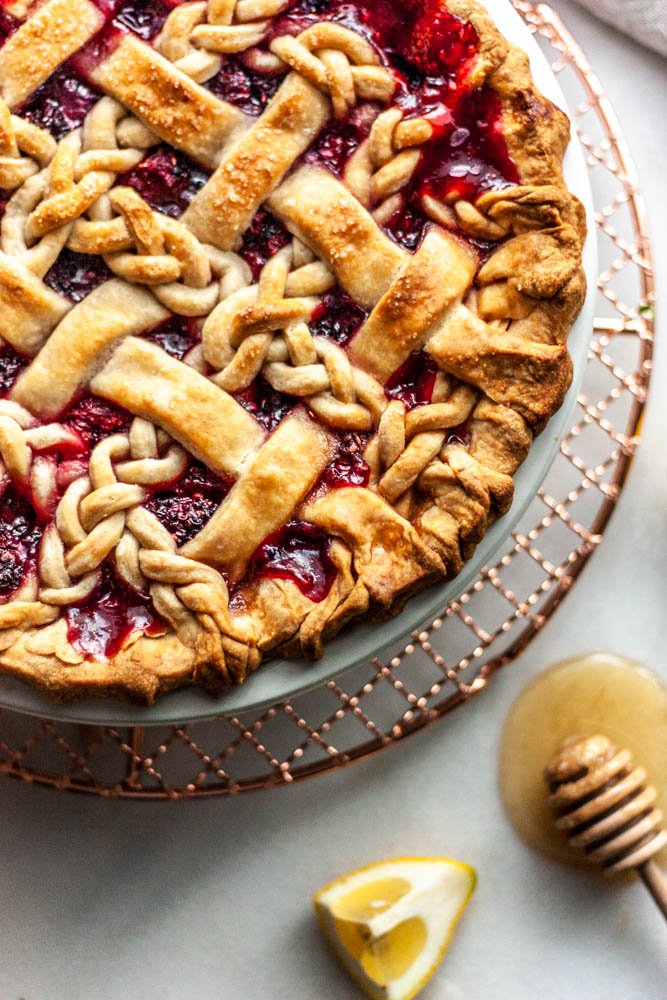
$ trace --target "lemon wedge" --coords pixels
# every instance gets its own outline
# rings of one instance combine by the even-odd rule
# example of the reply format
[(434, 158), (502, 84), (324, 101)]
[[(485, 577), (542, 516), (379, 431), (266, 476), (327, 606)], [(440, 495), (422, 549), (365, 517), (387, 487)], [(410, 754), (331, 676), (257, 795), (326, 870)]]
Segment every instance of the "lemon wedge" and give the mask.
[(319, 890), (313, 897), (316, 912), (327, 940), (350, 974), (369, 995), (377, 1000), (411, 1000), (431, 977), (442, 960), (456, 925), (475, 888), (476, 872), (472, 867), (449, 858), (414, 858), (408, 857), (379, 862), (346, 874)]

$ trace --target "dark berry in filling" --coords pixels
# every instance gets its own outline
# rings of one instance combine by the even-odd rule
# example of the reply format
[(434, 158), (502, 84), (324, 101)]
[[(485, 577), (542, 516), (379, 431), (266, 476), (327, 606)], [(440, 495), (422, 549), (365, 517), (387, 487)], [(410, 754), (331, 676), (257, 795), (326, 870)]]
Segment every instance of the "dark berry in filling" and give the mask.
[(6, 598), (19, 587), (27, 571), (34, 569), (38, 549), (43, 529), (37, 521), (36, 514), (32, 507), (17, 491), (13, 484), (8, 484), (0, 497), (0, 599)]
[(104, 565), (99, 584), (85, 602), (68, 607), (65, 612), (68, 628), (68, 641), (88, 659), (109, 658), (118, 653), (129, 636), (136, 631), (154, 633), (163, 631), (164, 624), (153, 608), (149, 595), (137, 592), (120, 578), (110, 565)]
[(152, 207), (172, 217), (178, 217), (183, 213), (199, 190), (206, 182), (210, 173), (183, 153), (167, 146), (160, 146), (134, 168), (118, 177), (117, 184), (133, 187)]
[(259, 73), (247, 66), (235, 55), (229, 55), (218, 73), (205, 84), (216, 96), (239, 107), (244, 112), (253, 116), (260, 115), (270, 99), (274, 95), (283, 79), (283, 75), (271, 75)]
[(59, 462), (56, 471), (56, 485), (60, 494), (64, 493), (68, 486), (77, 479), (88, 474), (89, 468), (89, 462), (87, 456), (81, 456), (76, 458), (69, 458)]
[(0, 347), (0, 396), (6, 396), (20, 373), (28, 365), (29, 360), (16, 352), (10, 345), (6, 344)]
[(392, 34), (395, 50), (427, 77), (447, 73), (458, 76), (477, 53), (479, 39), (473, 24), (461, 20), (444, 10), (440, 0), (421, 0), (417, 3), (404, 0), (385, 0), (382, 7), (390, 6), (398, 16), (409, 16), (410, 11), (420, 11), (411, 31)]
[(90, 450), (103, 439), (117, 433), (128, 433), (132, 418), (131, 414), (110, 402), (92, 395), (86, 395), (75, 403), (59, 418), (62, 423), (78, 433), (86, 449)]
[(44, 279), (45, 283), (74, 302), (78, 302), (82, 299), (97, 286), (113, 277), (112, 273), (101, 256), (77, 253), (65, 248), (47, 273)]
[(390, 377), (385, 386), (386, 395), (390, 398), (400, 400), (408, 410), (430, 402), (434, 388), (437, 371), (437, 366), (434, 359), (420, 351), (411, 353), (404, 363)]
[(447, 429), (444, 444), (458, 444), (469, 448), (471, 441), (471, 433), (467, 422), (454, 427)]
[(19, 26), (19, 23), (0, 6), (0, 48), (4, 44), (8, 37), (14, 33)]
[(354, 107), (344, 120), (329, 122), (322, 130), (304, 155), (304, 162), (324, 166), (337, 176), (341, 175), (344, 167), (350, 156), (367, 137), (376, 115), (380, 109), (378, 105), (365, 103)]
[(339, 344), (344, 345), (352, 338), (367, 317), (365, 311), (352, 300), (340, 287), (337, 286), (322, 296), (321, 302), (316, 307), (309, 322), (309, 328), (312, 334), (325, 336)]
[(203, 528), (229, 491), (233, 483), (232, 479), (217, 476), (203, 465), (192, 459), (183, 476), (168, 487), (157, 491), (147, 500), (145, 505), (161, 522), (170, 532), (180, 547), (192, 538)]
[(363, 451), (367, 443), (367, 435), (361, 435), (354, 433), (345, 433), (339, 437), (337, 453), (325, 470), (322, 479), (329, 488), (338, 488), (346, 486), (367, 486), (370, 478), (370, 470), (363, 458)]
[[(343, 0), (292, 0), (281, 13), (274, 19), (269, 27), (266, 40), (268, 44), (273, 37), (279, 37), (286, 34), (297, 35), (315, 22), (322, 20), (332, 20), (358, 31), (363, 23), (364, 15), (357, 3), (350, 3)], [(369, 37), (368, 31), (363, 30), (364, 34)]]
[(286, 25), (292, 23), (299, 24), (302, 18), (305, 24), (312, 20), (317, 20), (331, 16), (332, 8), (336, 6), (335, 1), (329, 0), (292, 0), (276, 20), (276, 33), (291, 33)]
[(174, 8), (179, 5), (180, 0), (125, 0), (118, 8), (114, 18), (114, 23), (122, 26), (147, 41), (152, 40), (160, 32), (167, 17)]
[(456, 192), (459, 197), (474, 199), (485, 190), (500, 188), (519, 181), (519, 176), (515, 165), (509, 156), (502, 128), (502, 104), (499, 96), (489, 86), (485, 86), (466, 92), (453, 110), (453, 119), (444, 130), (441, 137), (437, 136), (424, 147), (418, 168), (412, 179), (412, 186), (440, 198)]
[(142, 336), (163, 349), (166, 353), (180, 360), (201, 340), (200, 326), (196, 319), (177, 316), (172, 316), (158, 326), (146, 332)]
[(406, 203), (400, 205), (386, 223), (384, 227), (398, 243), (410, 252), (414, 252), (420, 244), (428, 225), (433, 221), (426, 217), (417, 197), (413, 197)]
[(308, 598), (315, 602), (322, 601), (327, 595), (336, 576), (336, 568), (329, 555), (329, 538), (322, 529), (306, 523), (291, 521), (266, 538), (252, 556), (248, 569), (248, 578), (255, 576), (291, 579)]
[(256, 282), (262, 269), (267, 260), (279, 250), (291, 242), (291, 236), (284, 226), (269, 212), (262, 208), (255, 215), (250, 226), (245, 232), (241, 246), (238, 252), (251, 268), (253, 278)]
[(79, 126), (93, 106), (102, 97), (102, 93), (79, 77), (71, 63), (65, 63), (42, 84), (19, 110), (20, 115), (37, 125), (50, 131), (55, 138), (59, 139)]
[(77, 73), (84, 79), (88, 80), (93, 70), (114, 51), (117, 46), (128, 33), (124, 27), (111, 20), (71, 57), (71, 62)]
[(245, 389), (234, 394), (236, 399), (244, 409), (253, 414), (266, 430), (270, 432), (274, 430), (291, 409), (300, 402), (299, 398), (284, 394), (274, 389), (261, 374)]

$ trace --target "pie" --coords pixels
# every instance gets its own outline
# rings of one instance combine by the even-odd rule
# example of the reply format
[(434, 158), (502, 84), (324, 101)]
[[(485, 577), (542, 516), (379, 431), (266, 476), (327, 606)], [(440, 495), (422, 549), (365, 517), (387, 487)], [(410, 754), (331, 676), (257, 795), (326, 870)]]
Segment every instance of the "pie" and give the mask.
[(456, 575), (491, 523), (511, 506), (514, 473), (568, 389), (572, 371), (565, 340), (583, 300), (584, 210), (564, 184), (560, 165), (570, 132), (567, 117), (534, 89), (526, 55), (508, 43), (475, 0), (45, 0), (4, 0), (0, 13), (0, 473), (0, 668), (60, 700), (111, 694), (149, 705), (160, 693), (192, 683), (218, 696), (273, 655), (319, 658), (325, 642), (352, 618), (394, 615), (417, 589)]

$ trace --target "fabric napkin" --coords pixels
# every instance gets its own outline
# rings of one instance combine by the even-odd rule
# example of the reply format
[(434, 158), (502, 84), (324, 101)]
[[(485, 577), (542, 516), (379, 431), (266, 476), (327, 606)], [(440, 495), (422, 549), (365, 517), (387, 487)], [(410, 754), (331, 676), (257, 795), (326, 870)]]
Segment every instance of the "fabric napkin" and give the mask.
[(577, 0), (595, 15), (620, 31), (624, 32), (663, 55), (667, 56), (667, 0)]

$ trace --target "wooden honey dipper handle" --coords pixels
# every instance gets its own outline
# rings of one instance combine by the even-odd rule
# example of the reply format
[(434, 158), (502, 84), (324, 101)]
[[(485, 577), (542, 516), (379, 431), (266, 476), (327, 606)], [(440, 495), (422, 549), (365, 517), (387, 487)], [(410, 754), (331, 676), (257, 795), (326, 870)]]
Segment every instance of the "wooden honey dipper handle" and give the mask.
[(650, 893), (663, 915), (667, 920), (667, 878), (655, 860), (651, 859), (638, 866), (638, 872), (644, 884)]
[(548, 801), (557, 815), (556, 826), (566, 834), (571, 845), (582, 850), (589, 861), (599, 864), (605, 873), (614, 874), (635, 867), (663, 914), (667, 919), (667, 879), (653, 858), (667, 842), (667, 833), (662, 826), (662, 813), (655, 806), (657, 794), (654, 788), (646, 783), (646, 774), (643, 768), (634, 766), (629, 750), (617, 750), (605, 736), (596, 736), (567, 742), (550, 762), (543, 774), (551, 792)]

